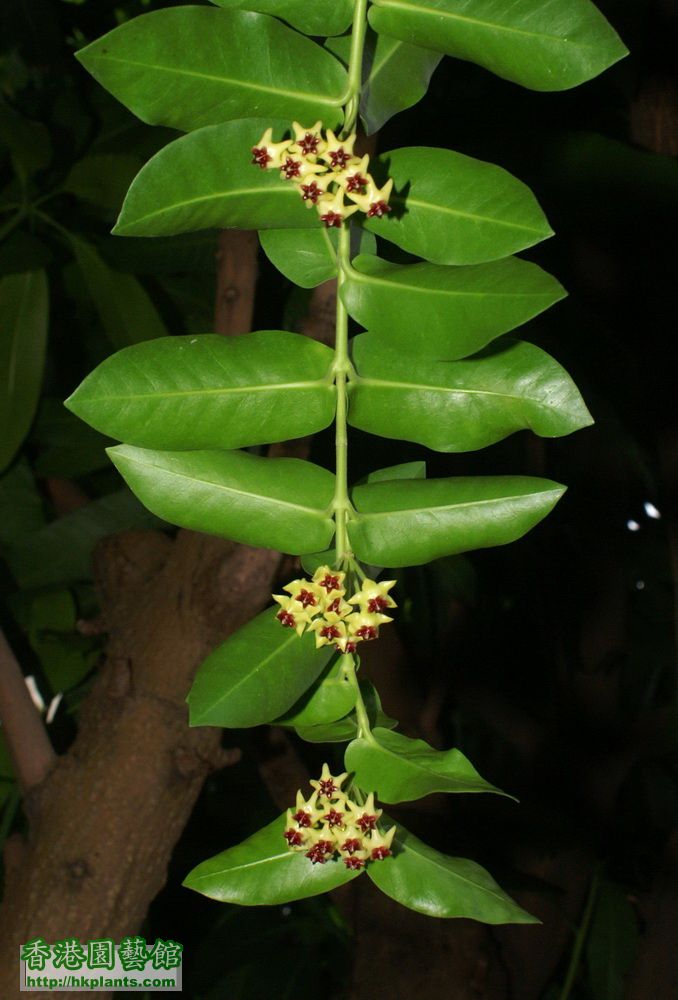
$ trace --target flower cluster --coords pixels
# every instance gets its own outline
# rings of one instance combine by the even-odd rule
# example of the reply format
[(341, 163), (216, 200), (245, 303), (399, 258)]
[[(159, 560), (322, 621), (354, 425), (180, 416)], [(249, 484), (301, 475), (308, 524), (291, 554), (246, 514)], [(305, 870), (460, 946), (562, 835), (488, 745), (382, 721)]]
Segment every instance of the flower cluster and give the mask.
[(395, 584), (395, 580), (378, 583), (367, 578), (363, 580), (360, 590), (346, 600), (345, 573), (322, 565), (314, 574), (312, 580), (297, 579), (282, 588), (290, 595), (271, 595), (281, 608), (276, 617), (284, 627), (294, 628), (299, 636), (307, 629), (315, 633), (316, 649), (332, 643), (340, 653), (354, 653), (359, 642), (378, 638), (380, 624), (392, 621), (383, 611), (397, 606), (388, 592)]
[(320, 778), (309, 783), (315, 790), (307, 801), (298, 790), (295, 810), (288, 809), (284, 836), (291, 850), (303, 853), (314, 864), (323, 864), (338, 854), (348, 869), (357, 870), (363, 869), (368, 862), (382, 860), (392, 854), (391, 847), (396, 827), (391, 827), (385, 835), (376, 827), (383, 810), (375, 809), (373, 792), (362, 805), (354, 801), (340, 789), (347, 773), (336, 776), (330, 774), (327, 764), (324, 764)]
[(353, 151), (356, 138), (355, 132), (342, 141), (329, 128), (323, 135), (322, 122), (318, 121), (313, 127), (306, 128), (294, 121), (293, 126), (294, 137), (277, 143), (272, 142), (272, 128), (267, 129), (257, 145), (252, 148), (253, 164), (263, 169), (279, 169), (282, 178), (294, 182), (308, 209), (313, 205), (327, 228), (340, 228), (343, 221), (359, 209), (371, 217), (381, 217), (391, 211), (388, 203), (393, 184), (390, 178), (382, 188), (377, 187), (372, 177), (367, 171), (369, 156), (357, 157)]

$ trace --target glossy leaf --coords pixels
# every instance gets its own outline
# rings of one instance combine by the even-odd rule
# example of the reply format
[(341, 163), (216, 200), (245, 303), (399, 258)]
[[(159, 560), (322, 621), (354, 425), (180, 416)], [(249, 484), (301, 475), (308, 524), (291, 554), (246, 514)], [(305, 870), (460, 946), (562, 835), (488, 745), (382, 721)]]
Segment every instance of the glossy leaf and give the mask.
[(352, 493), (357, 515), (348, 522), (348, 533), (353, 551), (360, 560), (389, 567), (416, 565), (444, 556), (491, 546), (506, 544), (520, 538), (548, 514), (565, 491), (565, 487), (548, 480), (529, 477), (471, 477), (377, 483), (354, 487)]
[(191, 726), (212, 725), (233, 728), (249, 727), (268, 723), (291, 707), (315, 680), (333, 655), (331, 646), (316, 650), (314, 638), (309, 632), (299, 638), (294, 630), (284, 628), (276, 618), (277, 606), (268, 608), (242, 627), (213, 651), (201, 665), (187, 699)]
[(414, 0), (375, 0), (369, 11), (369, 21), (376, 31), (476, 63), (504, 78), (539, 91), (556, 91), (573, 87), (596, 76), (627, 54), (627, 50), (611, 26), (590, 0), (518, 0), (512, 3), (499, 3), (495, 0), (427, 0), (426, 4)]
[(375, 728), (369, 736), (356, 739), (347, 748), (345, 756), (345, 768), (355, 773), (357, 784), (364, 789), (373, 790), (378, 798), (384, 802), (395, 803), (414, 800), (435, 792), (461, 793), (466, 792), (487, 792), (505, 794), (483, 779), (459, 750), (437, 751), (421, 740), (412, 739), (387, 729)]
[(385, 349), (367, 334), (353, 339), (353, 358), (359, 377), (350, 387), (349, 423), (363, 430), (385, 437), (413, 441), (442, 452), (463, 452), (487, 446), (516, 431), (527, 428), (544, 437), (564, 436), (593, 422), (575, 385), (563, 368), (548, 355), (533, 345), (506, 338), (472, 358), (450, 362), (418, 361), (407, 355)]
[(481, 263), (505, 257), (535, 244), (554, 234), (530, 189), (502, 168), (449, 150), (429, 147), (408, 147), (382, 155), (383, 173), (394, 179), (394, 194), (391, 199), (392, 212), (383, 218), (368, 219), (365, 224), (369, 230), (407, 251), (434, 263), (460, 265)]
[[(471, 860), (445, 855), (422, 842), (398, 823), (394, 843), (394, 856), (368, 866), (368, 876), (381, 891), (404, 906), (429, 916), (444, 918), (468, 918), (489, 924), (522, 923), (540, 923), (521, 908), (500, 888), (488, 872)], [(382, 827), (389, 823), (388, 817), (382, 817)]]
[(321, 47), (267, 15), (238, 10), (228, 11), (192, 6), (158, 10), (127, 21), (78, 52), (77, 57), (94, 78), (143, 121), (187, 131), (247, 116), (261, 116), (314, 121), (320, 118), (331, 126), (341, 121), (340, 107), (347, 84), (346, 72), (337, 60)]
[[(305, 288), (312, 288), (337, 276), (337, 258), (338, 230), (317, 226), (313, 229), (299, 230), (263, 230), (259, 235), (261, 244), (268, 258), (282, 274), (295, 284)], [(361, 228), (353, 227), (351, 231), (352, 254), (376, 253), (376, 239), (372, 234)]]
[(210, 0), (217, 6), (230, 9), (236, 8), (256, 11), (275, 16), (287, 22), (298, 30), (308, 35), (321, 36), (341, 35), (350, 26), (353, 15), (353, 5), (351, 0), (315, 0), (314, 4), (305, 0)]
[(342, 657), (338, 656), (332, 664), (331, 662), (309, 691), (281, 717), (275, 720), (275, 724), (291, 727), (317, 726), (331, 723), (342, 718), (354, 708), (356, 698), (355, 690), (345, 673)]
[[(427, 48), (423, 48), (367, 30), (364, 52), (360, 114), (366, 133), (370, 135), (379, 130), (393, 115), (414, 105), (426, 94), (433, 73), (442, 59), (442, 55)], [(325, 46), (333, 52), (347, 65), (350, 52), (350, 36), (328, 39)]]
[(409, 357), (430, 357), (453, 360), (475, 353), (496, 337), (528, 321), (564, 297), (565, 291), (554, 278), (533, 264), (515, 257), (483, 264), (461, 267), (448, 267), (427, 263), (399, 266), (376, 257), (364, 255), (354, 259), (342, 287), (342, 298), (351, 316), (385, 344)]
[[(308, 742), (314, 743), (345, 742), (356, 739), (358, 735), (358, 725), (355, 711), (345, 717), (329, 723), (313, 725), (296, 725), (296, 732), (298, 736)], [(398, 724), (397, 720), (391, 718), (383, 712), (379, 695), (375, 687), (368, 681), (360, 681), (360, 689), (371, 726), (377, 726), (383, 729), (394, 729)]]
[(163, 236), (209, 228), (232, 228), (257, 229), (268, 228), (321, 229), (316, 212), (307, 211), (294, 185), (280, 178), (278, 171), (262, 170), (252, 165), (250, 150), (270, 125), (277, 140), (282, 137), (290, 123), (259, 119), (245, 119), (202, 129), (181, 138), (165, 147), (148, 162), (132, 183), (113, 233), (127, 236)]
[(48, 286), (44, 271), (31, 271), (26, 273), (6, 276), (0, 282), (0, 429), (0, 471), (9, 464), (29, 430), (37, 405), (43, 377), (48, 324)]
[(111, 342), (117, 349), (167, 335), (167, 331), (159, 314), (150, 298), (138, 280), (131, 275), (119, 273), (110, 268), (91, 245), (78, 238), (72, 237), (71, 243), (84, 284), (94, 303), (102, 325)]
[(238, 451), (202, 451), (180, 452), (148, 450), (122, 445), (108, 450), (108, 454), (132, 490), (149, 510), (171, 523), (195, 530), (226, 537), (245, 544), (271, 548), (294, 554), (317, 550), (327, 546), (335, 530), (329, 512), (334, 490), (334, 475), (317, 466), (294, 458), (265, 458)]
[(426, 463), (422, 461), (414, 461), (376, 470), (370, 473), (367, 478), (367, 482), (370, 483), (389, 481), (396, 479), (426, 479)]
[(170, 337), (131, 347), (108, 358), (92, 372), (66, 402), (67, 407), (98, 430), (124, 441), (142, 447), (176, 450), (208, 448), (230, 449), (296, 438), (319, 431), (333, 421), (336, 391), (326, 377), (334, 357), (330, 348), (306, 337), (282, 331), (262, 331), (241, 336), (225, 337), (215, 335)]
[(241, 843), (200, 864), (189, 873), (182, 885), (219, 901), (244, 905), (278, 905), (327, 892), (350, 881), (361, 873), (347, 869), (337, 858), (322, 864), (314, 864), (300, 852), (290, 851), (284, 839), (286, 816), (282, 815)]

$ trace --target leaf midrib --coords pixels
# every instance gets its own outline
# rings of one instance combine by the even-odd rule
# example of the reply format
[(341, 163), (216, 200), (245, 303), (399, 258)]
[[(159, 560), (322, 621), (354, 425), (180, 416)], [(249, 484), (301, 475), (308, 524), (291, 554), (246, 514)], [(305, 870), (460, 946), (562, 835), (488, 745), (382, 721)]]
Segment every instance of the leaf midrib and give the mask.
[(156, 217), (175, 212), (197, 203), (213, 200), (220, 200), (247, 195), (265, 196), (276, 195), (283, 195), (291, 198), (297, 193), (294, 188), (258, 187), (254, 188), (240, 188), (214, 192), (181, 201), (175, 202), (142, 216), (138, 216), (128, 221), (124, 220), (124, 207), (119, 221), (116, 225), (115, 230), (119, 231), (131, 225), (138, 225)]
[(341, 104), (340, 99), (321, 98), (317, 93), (289, 90), (282, 88), (253, 83), (249, 81), (240, 79), (233, 79), (229, 77), (169, 66), (165, 66), (126, 58), (120, 58), (107, 54), (95, 53), (92, 57), (103, 62), (119, 63), (128, 66), (135, 66), (157, 71), (208, 80), (221, 84), (239, 87), (245, 90), (251, 90), (293, 98), (338, 108)]
[(225, 394), (237, 394), (254, 392), (281, 391), (319, 387), (332, 388), (331, 384), (322, 379), (301, 382), (273, 383), (227, 387), (209, 387), (194, 389), (165, 391), (161, 392), (155, 391), (117, 395), (83, 396), (81, 401), (84, 403), (115, 402), (152, 399), (161, 402), (165, 400), (180, 397)]
[(354, 265), (348, 277), (348, 282), (354, 281), (359, 284), (387, 286), (390, 291), (394, 288), (421, 294), (431, 294), (435, 296), (450, 297), (473, 297), (532, 298), (549, 297), (549, 293), (544, 291), (528, 292), (500, 291), (485, 290), (475, 291), (463, 289), (451, 289), (413, 284), (409, 284), (396, 278), (387, 278), (377, 277), (373, 272), (361, 272)]
[(467, 501), (455, 504), (437, 505), (420, 508), (402, 508), (385, 511), (365, 512), (357, 511), (358, 517), (351, 520), (358, 521), (367, 518), (374, 518), (394, 515), (403, 513), (414, 514), (438, 511), (455, 510), (467, 507), (475, 507), (490, 504), (498, 504), (513, 500), (522, 500), (534, 497), (545, 497), (560, 492), (556, 490), (548, 490), (539, 493), (523, 494), (516, 496), (493, 498), (482, 500)]
[(434, 203), (430, 203), (408, 195), (405, 200), (397, 195), (393, 199), (394, 203), (403, 205), (408, 209), (414, 206), (422, 209), (468, 219), (478, 222), (482, 222), (543, 235), (545, 231), (531, 226), (495, 217), (489, 217)]
[(442, 393), (469, 395), (487, 396), (514, 401), (520, 403), (529, 403), (549, 413), (554, 409), (559, 410), (559, 407), (552, 407), (529, 395), (520, 396), (511, 393), (480, 389), (451, 387), (376, 379), (371, 377), (359, 376), (354, 382), (358, 389), (362, 385), (373, 386), (377, 388), (396, 389), (403, 389), (415, 391), (432, 391)]

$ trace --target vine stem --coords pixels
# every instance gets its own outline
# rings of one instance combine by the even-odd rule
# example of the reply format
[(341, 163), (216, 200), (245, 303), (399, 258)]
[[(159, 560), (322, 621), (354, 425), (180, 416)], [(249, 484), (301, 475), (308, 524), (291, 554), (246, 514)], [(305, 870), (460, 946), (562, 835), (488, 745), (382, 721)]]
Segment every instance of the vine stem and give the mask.
[(593, 873), (584, 911), (580, 925), (576, 933), (574, 944), (567, 971), (566, 978), (559, 996), (558, 1000), (569, 1000), (579, 969), (582, 953), (589, 929), (595, 903), (597, 898), (600, 878), (600, 870), (597, 865)]
[(355, 709), (358, 726), (358, 738), (362, 737), (374, 742), (371, 732), (371, 727), (367, 711), (357, 678), (356, 661), (352, 653), (344, 654), (343, 669), (344, 674), (354, 690), (356, 695)]

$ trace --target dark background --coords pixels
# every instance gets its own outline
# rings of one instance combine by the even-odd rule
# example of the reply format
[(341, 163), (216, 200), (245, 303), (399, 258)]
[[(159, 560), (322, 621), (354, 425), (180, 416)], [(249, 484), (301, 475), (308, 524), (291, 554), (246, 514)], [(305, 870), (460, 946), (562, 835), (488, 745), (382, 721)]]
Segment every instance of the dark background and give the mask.
[[(435, 797), (400, 811), (409, 827), (446, 852), (475, 858), (545, 924), (540, 930), (495, 931), (481, 946), (473, 975), (460, 982), (458, 952), (479, 947), (461, 921), (443, 932), (370, 902), (357, 911), (323, 898), (279, 908), (244, 910), (218, 905), (179, 887), (191, 866), (245, 836), (278, 813), (260, 774), (263, 735), (256, 731), (227, 735), (243, 752), (241, 763), (210, 776), (174, 857), (167, 886), (154, 901), (142, 933), (182, 941), (186, 951), (185, 995), (196, 998), (363, 997), (366, 983), (350, 986), (349, 966), (371, 971), (370, 996), (409, 996), (429, 979), (428, 996), (555, 1000), (678, 998), (678, 974), (672, 964), (678, 899), (673, 887), (678, 809), (678, 745), (676, 741), (676, 419), (673, 359), (675, 274), (672, 247), (678, 191), (678, 91), (675, 76), (675, 6), (667, 1), (601, 3), (632, 55), (591, 83), (562, 94), (534, 94), (453, 59), (443, 60), (422, 103), (388, 122), (377, 139), (381, 151), (409, 144), (445, 146), (504, 166), (532, 187), (557, 235), (525, 255), (557, 276), (571, 295), (520, 333), (554, 355), (572, 373), (597, 423), (569, 438), (545, 442), (524, 432), (472, 455), (449, 456), (351, 431), (351, 475), (354, 480), (375, 468), (425, 456), (430, 475), (521, 473), (546, 476), (569, 485), (568, 493), (548, 520), (514, 545), (407, 571), (399, 584), (397, 635), (371, 649), (365, 669), (378, 683), (386, 711), (402, 720), (404, 732), (463, 750), (486, 778), (519, 798), (521, 804), (481, 797)], [(67, 536), (58, 527), (64, 508), (64, 489), (92, 502), (119, 492), (122, 484), (102, 453), (105, 442), (60, 408), (60, 402), (113, 347), (61, 232), (32, 216), (0, 241), (0, 275), (45, 266), (52, 290), (48, 360), (40, 409), (21, 454), (0, 479), (1, 621), (45, 696), (67, 692), (50, 730), (59, 751), (70, 746), (105, 637), (76, 630), (75, 621), (97, 619), (97, 600), (88, 570), (95, 540), (113, 530), (145, 525), (149, 518), (126, 498), (115, 501), (113, 513), (82, 518)], [(86, 156), (119, 156), (90, 181), (89, 196), (59, 193), (49, 202), (52, 219), (90, 242), (113, 271), (137, 277), (172, 333), (210, 331), (214, 302), (216, 233), (153, 242), (107, 236), (126, 186), (140, 165), (174, 133), (139, 125), (76, 64), (72, 52), (125, 18), (166, 3), (28, 0), (0, 10), (0, 93), (5, 109), (43, 127), (50, 153), (31, 181), (37, 194), (50, 194)], [(298, 327), (309, 295), (291, 289), (262, 257), (254, 328)], [(25, 824), (0, 746), (0, 837)], [(14, 197), (16, 181), (0, 140), (0, 206)], [(337, 750), (299, 745), (298, 751), (312, 772)], [(402, 919), (412, 950), (388, 951)], [(330, 438), (320, 434), (311, 457), (327, 463)]]

